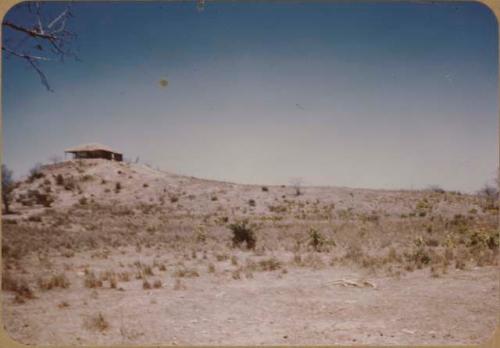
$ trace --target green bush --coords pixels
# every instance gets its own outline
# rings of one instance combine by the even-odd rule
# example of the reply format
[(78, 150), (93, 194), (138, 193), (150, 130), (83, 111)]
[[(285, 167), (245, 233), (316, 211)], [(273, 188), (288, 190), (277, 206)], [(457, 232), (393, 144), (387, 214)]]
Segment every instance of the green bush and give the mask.
[(244, 220), (238, 221), (229, 225), (229, 229), (232, 231), (233, 235), (232, 241), (234, 247), (239, 246), (245, 242), (248, 249), (255, 249), (256, 242), (256, 238), (254, 230), (254, 227), (249, 224), (248, 220)]
[(313, 247), (315, 251), (319, 252), (320, 250), (321, 252), (326, 243), (326, 241), (324, 237), (319, 231), (314, 228), (310, 228), (309, 233), (309, 245)]

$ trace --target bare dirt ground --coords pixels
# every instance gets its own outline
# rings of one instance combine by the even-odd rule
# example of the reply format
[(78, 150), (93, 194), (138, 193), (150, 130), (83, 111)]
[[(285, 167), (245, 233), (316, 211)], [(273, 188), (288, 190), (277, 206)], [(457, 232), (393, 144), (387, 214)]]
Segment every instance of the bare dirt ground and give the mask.
[[(2, 320), (7, 333), (21, 343), (43, 345), (64, 344), (290, 345), (361, 344), (482, 344), (491, 337), (497, 324), (499, 302), (497, 206), (483, 197), (437, 190), (397, 191), (310, 187), (300, 188), (284, 186), (250, 186), (196, 179), (160, 172), (144, 166), (99, 160), (67, 162), (41, 168), (15, 187), (12, 208), (16, 213), (2, 216)], [(255, 247), (250, 242), (234, 243), (234, 230), (238, 229), (255, 239)]]

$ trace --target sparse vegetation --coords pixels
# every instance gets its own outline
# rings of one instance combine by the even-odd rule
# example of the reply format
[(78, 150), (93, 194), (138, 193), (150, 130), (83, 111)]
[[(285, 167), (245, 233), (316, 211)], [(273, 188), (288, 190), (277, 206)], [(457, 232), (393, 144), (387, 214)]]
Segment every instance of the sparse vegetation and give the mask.
[(32, 289), (24, 279), (14, 277), (10, 273), (3, 271), (2, 274), (2, 290), (14, 292), (16, 295), (16, 301), (20, 303), (24, 303), (24, 300), (29, 299), (35, 299), (34, 293)]
[(98, 279), (94, 272), (93, 271), (89, 271), (87, 272), (86, 272), (84, 280), (84, 286), (88, 288), (99, 288), (103, 286), (102, 280)]
[(147, 290), (152, 288), (151, 284), (148, 282), (150, 281), (144, 280), (142, 285), (143, 289)]
[(182, 278), (188, 278), (199, 277), (199, 272), (198, 274), (197, 270), (184, 267), (177, 269), (174, 274), (175, 277)]
[(282, 263), (277, 259), (275, 257), (271, 257), (271, 258), (260, 260), (258, 263), (259, 269), (262, 271), (272, 271), (280, 269), (282, 267)]
[(63, 274), (56, 274), (58, 275), (53, 275), (47, 278), (40, 277), (38, 280), (38, 285), (39, 289), (47, 291), (52, 289), (57, 288), (65, 289), (70, 287), (70, 283), (66, 276)]
[(14, 188), (13, 177), (12, 179), (13, 172), (4, 164), (3, 163), (1, 169), (2, 183), (2, 188), (1, 186), (2, 193), (2, 200), (4, 207), (5, 214), (10, 214), (10, 205), (12, 198), (12, 192)]
[[(499, 242), (496, 214), (486, 194), (473, 195), (444, 192), (431, 188), (414, 192), (393, 192), (383, 193), (338, 189), (338, 196), (317, 191), (312, 187), (299, 195), (289, 187), (247, 186), (242, 189), (224, 184), (206, 191), (190, 191), (190, 180), (200, 186), (205, 185), (190, 177), (177, 186), (173, 178), (169, 185), (147, 180), (135, 173), (132, 180), (126, 167), (121, 167), (120, 181), (112, 177), (101, 178), (98, 171), (92, 171), (92, 179), (84, 179), (91, 164), (84, 163), (77, 174), (65, 171), (52, 173), (47, 168), (43, 179), (33, 179), (32, 184), (20, 183), (13, 192), (12, 208), (14, 212), (3, 221), (2, 255), (4, 268), (2, 286), (8, 297), (7, 305), (29, 307), (37, 294), (41, 300), (51, 296), (61, 296), (52, 302), (50, 307), (62, 314), (68, 314), (78, 308), (113, 301), (113, 296), (129, 296), (139, 293), (148, 298), (144, 305), (156, 304), (155, 296), (173, 290), (186, 290), (176, 296), (190, 296), (201, 288), (207, 279), (213, 288), (220, 288), (209, 298), (224, 299), (225, 293), (246, 284), (253, 286), (283, 278), (298, 279), (297, 274), (320, 270), (328, 276), (343, 268), (355, 270), (370, 277), (387, 276), (391, 282), (423, 276), (435, 284), (445, 283), (449, 273), (454, 275), (461, 270), (475, 271), (477, 267), (497, 266)], [(73, 301), (73, 297), (77, 291), (83, 291), (82, 303)], [(122, 193), (118, 196), (103, 194), (114, 189)], [(97, 323), (92, 330), (100, 332), (103, 325)]]
[(32, 182), (38, 179), (44, 178), (45, 176), (45, 174), (41, 171), (42, 165), (39, 163), (38, 163), (34, 165), (30, 170), (28, 178), (28, 182)]
[(85, 321), (84, 326), (88, 329), (92, 331), (97, 331), (102, 332), (107, 330), (111, 327), (110, 326), (109, 322), (107, 321), (102, 313), (97, 313), (99, 314), (90, 317)]

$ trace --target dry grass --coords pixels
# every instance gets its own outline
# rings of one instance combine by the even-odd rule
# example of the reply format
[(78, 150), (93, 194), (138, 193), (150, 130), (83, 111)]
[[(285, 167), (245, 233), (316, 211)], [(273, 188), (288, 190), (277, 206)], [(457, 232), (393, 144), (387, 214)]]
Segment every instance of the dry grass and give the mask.
[(215, 265), (213, 263), (209, 263), (208, 266), (208, 273), (215, 273), (216, 271)]
[(142, 284), (143, 289), (146, 290), (151, 289), (152, 287), (150, 283), (148, 282), (150, 281), (144, 280)]
[[(128, 282), (134, 275), (144, 283), (168, 269), (176, 278), (199, 277), (199, 269), (206, 267), (208, 273), (224, 274), (221, 270), (230, 265), (233, 279), (251, 278), (255, 272), (283, 270), (282, 251), (293, 252), (293, 259), (286, 263), (287, 267), (302, 267), (317, 269), (345, 264), (372, 270), (385, 270), (392, 275), (425, 268), (434, 276), (440, 276), (447, 267), (460, 269), (498, 264), (498, 239), (496, 211), (479, 209), (487, 203), (482, 198), (443, 192), (420, 192), (394, 193), (392, 207), (381, 194), (374, 193), (372, 207), (364, 208), (369, 202), (368, 197), (356, 202), (356, 197), (366, 193), (356, 191), (339, 200), (327, 196), (309, 197), (307, 191), (298, 197), (285, 189), (256, 187), (250, 196), (240, 192), (236, 205), (222, 189), (195, 195), (187, 189), (161, 189), (166, 204), (159, 205), (157, 194), (153, 203), (113, 204), (97, 197), (92, 201), (90, 192), (83, 192), (84, 196), (77, 195), (78, 183), (82, 184), (81, 191), (87, 186), (96, 184), (100, 190), (117, 187), (121, 197), (133, 188), (133, 181), (124, 181), (124, 168), (119, 180), (97, 177), (84, 184), (77, 180), (89, 173), (54, 175), (48, 175), (52, 184), (37, 185), (43, 180), (34, 180), (35, 185), (26, 189), (18, 195), (25, 194), (23, 202), (31, 199), (34, 206), (43, 201), (43, 195), (54, 197), (69, 184), (74, 204), (65, 210), (55, 206), (45, 211), (27, 214), (31, 219), (19, 218), (16, 224), (4, 224), (2, 253), (5, 269), (9, 272), (20, 272), (17, 263), (27, 255), (40, 255), (39, 266), (44, 273), (55, 268), (50, 257), (52, 250), (69, 259), (88, 251), (96, 262), (112, 257), (112, 251), (122, 247), (136, 247), (141, 259), (122, 272), (106, 271), (98, 276), (89, 270), (84, 276), (84, 287), (92, 289), (105, 287), (118, 288), (120, 282)], [(66, 281), (54, 276), (37, 280), (41, 291), (65, 287)], [(4, 275), (4, 285), (20, 293), (30, 293), (21, 284), (13, 285), (9, 275)], [(170, 255), (178, 255), (177, 261), (184, 256), (185, 266), (170, 266)], [(233, 246), (239, 247), (248, 246), (253, 250), (233, 250)], [(205, 204), (215, 196), (219, 197), (217, 203)], [(88, 197), (86, 204), (77, 204), (82, 197)], [(138, 188), (142, 188), (145, 181), (141, 179)], [(156, 184), (148, 182), (152, 191)], [(52, 193), (46, 192), (46, 187), (51, 187)]]
[(56, 306), (59, 306), (57, 307), (61, 309), (70, 307), (70, 305), (67, 301), (63, 301), (61, 302)]
[(26, 280), (12, 276), (10, 273), (4, 271), (2, 274), (2, 290), (14, 292), (16, 294), (15, 301), (19, 303), (24, 303), (24, 299), (34, 299), (35, 296), (33, 291), (26, 281)]
[(188, 268), (184, 267), (177, 269), (174, 274), (175, 277), (182, 278), (188, 278), (199, 277), (199, 274), (197, 270), (195, 269)]
[(261, 260), (258, 262), (258, 266), (261, 271), (273, 271), (282, 268), (282, 262), (280, 262), (277, 258), (273, 257), (267, 259)]
[(70, 287), (70, 282), (64, 274), (56, 274), (58, 275), (53, 275), (47, 278), (41, 278), (43, 277), (38, 278), (38, 281), (37, 281), (39, 289), (47, 291), (52, 289), (57, 288), (65, 289)]
[(178, 278), (175, 279), (174, 287), (173, 289), (177, 291), (182, 290), (186, 290), (187, 288), (186, 286), (182, 280)]
[(103, 332), (109, 329), (110, 325), (102, 313), (98, 313), (98, 314), (87, 318), (84, 323), (84, 327), (89, 330), (92, 331), (96, 331)]
[(84, 280), (84, 286), (87, 288), (100, 288), (103, 286), (103, 282), (97, 277), (93, 271), (90, 271), (86, 272)]

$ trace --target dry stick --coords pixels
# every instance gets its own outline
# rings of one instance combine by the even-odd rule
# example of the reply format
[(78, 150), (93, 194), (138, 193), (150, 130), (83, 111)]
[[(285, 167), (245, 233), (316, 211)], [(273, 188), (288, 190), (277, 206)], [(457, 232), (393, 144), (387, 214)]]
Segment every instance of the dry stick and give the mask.
[(345, 287), (349, 286), (356, 287), (369, 287), (376, 288), (376, 285), (373, 283), (367, 281), (363, 281), (361, 284), (358, 282), (351, 280), (344, 279), (340, 279), (332, 282), (330, 282), (330, 284), (335, 285), (341, 285)]

